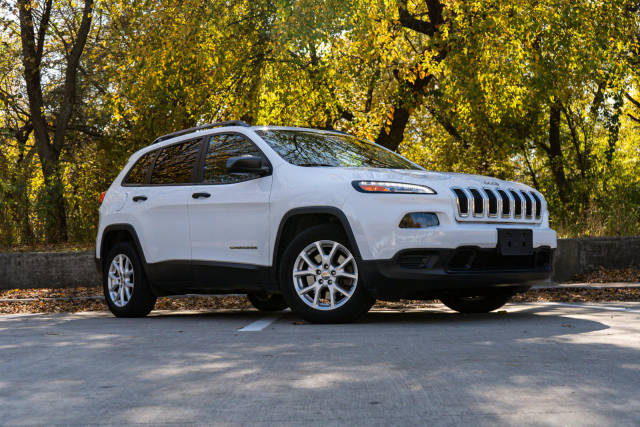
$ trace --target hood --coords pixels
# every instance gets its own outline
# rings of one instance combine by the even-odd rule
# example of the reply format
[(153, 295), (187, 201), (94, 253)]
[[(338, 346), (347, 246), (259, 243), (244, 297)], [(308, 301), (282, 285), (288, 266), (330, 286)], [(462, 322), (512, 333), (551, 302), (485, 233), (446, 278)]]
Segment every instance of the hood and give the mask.
[(480, 188), (485, 187), (496, 189), (507, 189), (512, 188), (522, 190), (533, 190), (529, 186), (519, 183), (486, 176), (469, 174), (445, 172), (435, 172), (419, 170), (389, 169), (365, 168), (338, 168), (349, 172), (349, 173), (354, 180), (373, 180), (398, 182), (427, 185), (440, 193), (452, 187), (476, 187)]

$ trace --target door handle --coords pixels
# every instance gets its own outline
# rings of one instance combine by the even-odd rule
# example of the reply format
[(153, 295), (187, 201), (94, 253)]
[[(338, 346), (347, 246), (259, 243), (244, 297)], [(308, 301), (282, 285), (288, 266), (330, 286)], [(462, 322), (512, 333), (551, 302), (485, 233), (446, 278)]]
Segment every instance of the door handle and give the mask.
[(197, 193), (193, 193), (192, 196), (193, 199), (205, 198), (209, 198), (211, 196), (209, 193), (203, 192), (199, 192)]
[(140, 196), (135, 196), (131, 199), (135, 202), (142, 201), (146, 201), (147, 199), (147, 197), (143, 195), (138, 195)]

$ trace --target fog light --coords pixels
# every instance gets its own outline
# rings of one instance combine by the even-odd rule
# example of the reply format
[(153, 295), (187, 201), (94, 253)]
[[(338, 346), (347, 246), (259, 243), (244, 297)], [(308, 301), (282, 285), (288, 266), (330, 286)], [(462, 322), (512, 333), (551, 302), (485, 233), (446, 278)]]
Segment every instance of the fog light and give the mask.
[(440, 225), (439, 224), (438, 216), (434, 213), (429, 213), (417, 212), (415, 213), (410, 213), (405, 215), (401, 221), (399, 225), (400, 228), (426, 228)]

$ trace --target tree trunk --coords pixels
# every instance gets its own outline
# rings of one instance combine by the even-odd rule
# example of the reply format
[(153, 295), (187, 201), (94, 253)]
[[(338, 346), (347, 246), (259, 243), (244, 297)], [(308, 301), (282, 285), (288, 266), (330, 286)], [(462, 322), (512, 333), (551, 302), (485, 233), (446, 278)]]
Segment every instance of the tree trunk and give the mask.
[(19, 150), (19, 155), (16, 161), (15, 191), (16, 207), (14, 211), (14, 221), (17, 225), (20, 243), (23, 245), (29, 245), (35, 243), (35, 236), (30, 217), (31, 207), (31, 201), (29, 195), (29, 178), (32, 172), (31, 168), (34, 152), (33, 148), (27, 149), (27, 145), (31, 132), (31, 126), (28, 124), (16, 132), (16, 139)]
[(549, 159), (552, 172), (558, 191), (561, 202), (566, 205), (568, 201), (568, 184), (564, 170), (563, 156), (560, 137), (561, 104), (557, 101), (551, 105), (549, 119), (549, 148), (547, 152)]
[(393, 151), (397, 150), (399, 145), (403, 141), (404, 133), (412, 112), (420, 103), (420, 99), (426, 86), (432, 79), (433, 75), (428, 75), (423, 78), (418, 78), (412, 83), (405, 80), (399, 80), (400, 87), (397, 95), (396, 100), (390, 110), (391, 121), (388, 126), (383, 126), (375, 141), (377, 143)]
[(67, 232), (66, 213), (60, 156), (64, 146), (67, 128), (76, 103), (77, 79), (81, 56), (86, 43), (91, 24), (94, 0), (85, 0), (81, 21), (72, 46), (67, 58), (62, 99), (55, 120), (55, 129), (52, 142), (49, 135), (43, 99), (41, 69), (45, 36), (48, 30), (53, 0), (47, 0), (44, 5), (44, 11), (40, 19), (36, 37), (32, 11), (33, 3), (28, 0), (18, 0), (19, 18), (20, 23), (24, 76), (29, 104), (30, 119), (33, 126), (35, 145), (41, 164), (44, 179), (45, 227), (45, 237), (48, 243), (63, 242), (67, 240)]
[[(413, 83), (403, 79), (399, 79), (399, 89), (394, 103), (389, 110), (391, 120), (388, 126), (383, 126), (378, 135), (375, 142), (391, 150), (395, 151), (403, 140), (404, 132), (413, 111), (419, 104), (426, 85), (434, 78), (433, 74), (420, 77), (419, 72), (417, 78)], [(422, 34), (432, 38), (438, 33), (440, 27), (444, 22), (443, 14), (444, 4), (437, 0), (426, 0), (429, 21), (422, 20), (411, 14), (408, 9), (407, 0), (397, 0), (396, 4), (400, 23), (403, 27)], [(447, 56), (447, 46), (440, 46), (433, 60), (440, 63)]]
[[(24, 77), (28, 96), (30, 117), (34, 132), (35, 145), (41, 164), (44, 181), (45, 222), (45, 238), (48, 243), (62, 242), (67, 241), (66, 215), (60, 175), (59, 159), (60, 153), (55, 146), (51, 144), (46, 121), (41, 82), (42, 41), (48, 25), (48, 19), (42, 19), (39, 27), (37, 46), (34, 31), (34, 24), (30, 0), (18, 0), (22, 47), (22, 57), (24, 69)], [(51, 6), (50, 0), (46, 5), (49, 10)]]
[(47, 242), (53, 243), (66, 242), (68, 239), (66, 215), (66, 207), (64, 197), (64, 189), (61, 166), (57, 155), (55, 158), (46, 160), (42, 163), (42, 168), (44, 180), (45, 224), (45, 238)]
[(378, 135), (375, 142), (395, 152), (403, 139), (405, 129), (410, 117), (410, 113), (408, 108), (396, 105), (391, 111), (393, 115), (390, 125), (387, 129), (383, 128)]

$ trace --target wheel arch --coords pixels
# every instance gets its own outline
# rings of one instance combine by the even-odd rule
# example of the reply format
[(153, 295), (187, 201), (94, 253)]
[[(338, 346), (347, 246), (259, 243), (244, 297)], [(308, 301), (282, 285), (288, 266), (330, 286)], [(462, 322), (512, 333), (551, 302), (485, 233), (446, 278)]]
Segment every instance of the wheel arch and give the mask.
[(303, 229), (317, 225), (331, 223), (339, 225), (343, 230), (356, 257), (360, 259), (360, 254), (358, 245), (347, 217), (341, 209), (330, 206), (310, 206), (306, 207), (295, 208), (285, 213), (281, 219), (275, 239), (273, 251), (271, 275), (274, 282), (277, 282), (279, 266), (279, 262), (287, 244), (295, 234)]
[(138, 235), (134, 227), (129, 224), (113, 224), (108, 226), (103, 230), (102, 237), (100, 244), (100, 256), (102, 260), (110, 248), (117, 242), (128, 241), (134, 244), (139, 256), (146, 274), (147, 264)]

